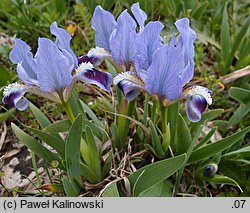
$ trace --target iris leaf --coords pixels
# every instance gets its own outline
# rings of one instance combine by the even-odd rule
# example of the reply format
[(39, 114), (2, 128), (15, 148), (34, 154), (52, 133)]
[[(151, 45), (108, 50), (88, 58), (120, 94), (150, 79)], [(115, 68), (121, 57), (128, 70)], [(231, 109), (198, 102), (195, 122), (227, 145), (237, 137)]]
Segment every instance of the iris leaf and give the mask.
[(147, 165), (141, 168), (134, 173), (129, 176), (128, 177), (129, 180), (131, 184), (131, 186), (133, 190), (133, 195), (136, 196), (140, 194), (143, 191), (147, 189), (156, 184), (161, 182), (173, 174), (179, 169), (180, 169), (186, 159), (186, 154), (184, 154), (171, 158), (162, 160), (149, 165)]

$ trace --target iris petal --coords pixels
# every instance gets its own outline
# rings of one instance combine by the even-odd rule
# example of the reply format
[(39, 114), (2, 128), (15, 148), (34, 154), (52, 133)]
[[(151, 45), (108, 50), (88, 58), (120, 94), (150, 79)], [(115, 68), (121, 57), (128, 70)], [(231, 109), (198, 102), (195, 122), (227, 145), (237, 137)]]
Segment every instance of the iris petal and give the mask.
[(126, 72), (120, 73), (115, 76), (114, 79), (114, 84), (118, 86), (121, 90), (123, 93), (125, 97), (125, 99), (130, 101), (134, 99), (138, 93), (140, 89), (144, 89), (144, 82), (142, 82), (140, 78), (138, 78), (134, 72), (128, 71)]
[(94, 59), (90, 57), (87, 55), (83, 55), (79, 57), (78, 58), (78, 66), (82, 64), (83, 63), (89, 63), (94, 64)]
[(102, 72), (95, 69), (91, 63), (82, 63), (77, 69), (76, 71), (77, 73), (75, 77), (76, 78), (83, 81), (99, 86), (102, 89), (109, 92), (112, 81), (112, 76), (110, 73), (106, 72)]
[(37, 63), (38, 80), (40, 84), (40, 89), (45, 92), (52, 92), (57, 91), (57, 92), (61, 91), (64, 87), (68, 87), (71, 85), (73, 78), (70, 72), (70, 67), (67, 66), (65, 55), (60, 51), (55, 43), (54, 43), (49, 39), (43, 38), (39, 38), (38, 43), (38, 50), (36, 56), (35, 56)]
[(2, 98), (2, 102), (5, 104), (7, 104), (13, 106), (19, 110), (20, 111), (26, 110), (29, 105), (29, 101), (25, 98), (23, 98), (23, 97), (27, 90), (27, 87), (26, 87), (22, 85), (17, 83), (13, 83), (5, 87), (4, 90), (3, 95), (5, 96)]
[(192, 86), (186, 89), (183, 93), (183, 94), (186, 99), (188, 99), (193, 96), (195, 95), (199, 95), (204, 97), (208, 105), (211, 105), (212, 103), (212, 91), (209, 89), (205, 87), (196, 85), (194, 86)]
[(30, 78), (26, 72), (25, 71), (22, 65), (22, 63), (23, 62), (17, 64), (17, 72), (19, 79), (20, 79), (27, 85), (36, 85), (38, 86), (39, 84), (37, 80), (35, 79)]
[[(26, 71), (26, 77), (36, 80), (37, 80), (36, 65), (35, 61), (33, 58), (33, 54), (31, 53), (31, 49), (29, 45), (28, 45), (23, 41), (20, 39), (16, 38), (14, 39), (15, 43), (15, 44), (13, 48), (10, 52), (9, 57), (11, 61), (15, 64), (19, 64), (22, 63), (22, 66), (25, 73)], [(19, 78), (25, 82), (26, 81), (21, 78), (23, 77), (21, 74)]]
[(118, 88), (119, 87), (123, 94), (126, 100), (131, 101), (136, 97), (140, 90), (140, 86), (139, 88), (138, 85), (132, 82), (128, 81), (122, 81), (117, 84)]
[(111, 35), (117, 24), (116, 23), (114, 16), (109, 12), (105, 10), (100, 6), (97, 6), (95, 9), (91, 22), (91, 25), (92, 27), (95, 31), (95, 40), (96, 46), (101, 47), (110, 52), (110, 43), (109, 43)]
[(93, 48), (89, 50), (87, 56), (92, 59), (92, 63), (94, 66), (95, 67), (99, 66), (105, 59), (106, 58), (111, 56), (104, 48), (96, 47), (97, 48)]
[(136, 36), (136, 23), (132, 17), (128, 14), (127, 10), (124, 10), (120, 15), (117, 20), (117, 29), (113, 32), (111, 37), (110, 40), (110, 47), (112, 56), (115, 62), (120, 65), (124, 63), (127, 67), (133, 63), (134, 59), (134, 51), (133, 47)]
[(145, 80), (146, 75), (146, 71), (152, 62), (152, 59), (154, 51), (160, 47), (161, 47), (163, 38), (159, 35), (161, 31), (164, 27), (162, 23), (158, 21), (154, 22), (149, 22), (146, 26), (144, 30), (136, 37), (134, 51), (135, 49), (135, 65), (137, 73), (138, 76), (143, 80)]
[(77, 58), (75, 54), (71, 48), (70, 46), (70, 42), (72, 38), (71, 37), (70, 33), (66, 30), (62, 28), (59, 28), (56, 22), (53, 22), (50, 27), (51, 34), (55, 35), (56, 37), (56, 43), (61, 50), (64, 50), (64, 54), (66, 50), (72, 57), (68, 57), (68, 54), (65, 54), (66, 58), (67, 56), (69, 60), (72, 60), (73, 57), (74, 62), (74, 66), (76, 69), (77, 63)]
[(200, 121), (202, 114), (206, 108), (207, 104), (206, 100), (203, 96), (199, 95), (192, 95), (186, 102), (186, 109), (187, 115), (190, 121), (195, 122), (196, 122)]
[(212, 99), (211, 94), (212, 96), (212, 91), (205, 87), (201, 86), (193, 86), (188, 88), (183, 92), (184, 96), (187, 100), (186, 105), (186, 110), (189, 120), (193, 122), (197, 122), (200, 121), (202, 114), (206, 108), (207, 105), (211, 105), (212, 103)]
[(170, 101), (176, 100), (181, 96), (182, 88), (180, 74), (184, 67), (184, 63), (182, 55), (180, 49), (172, 46), (164, 45), (162, 47), (156, 50), (151, 64), (147, 71), (146, 86), (146, 90), (151, 94), (157, 94), (160, 100), (166, 99)]
[(196, 38), (196, 34), (190, 27), (189, 19), (188, 18), (184, 18), (175, 22), (175, 24), (177, 28), (180, 33), (180, 38), (178, 42), (177, 47), (181, 48), (184, 59), (185, 65), (185, 69), (184, 67), (182, 74), (181, 72), (182, 84), (183, 86), (193, 78), (194, 72), (194, 54), (195, 56), (194, 47), (194, 42)]
[(135, 3), (131, 6), (131, 10), (139, 25), (141, 30), (144, 28), (144, 23), (147, 18), (147, 14), (142, 10), (141, 9), (138, 1), (137, 3)]
[(112, 56), (103, 48), (98, 47), (90, 49), (87, 55), (80, 56), (78, 59), (78, 65), (80, 65), (82, 63), (86, 63), (90, 62), (95, 67), (99, 66), (105, 59), (106, 58)]

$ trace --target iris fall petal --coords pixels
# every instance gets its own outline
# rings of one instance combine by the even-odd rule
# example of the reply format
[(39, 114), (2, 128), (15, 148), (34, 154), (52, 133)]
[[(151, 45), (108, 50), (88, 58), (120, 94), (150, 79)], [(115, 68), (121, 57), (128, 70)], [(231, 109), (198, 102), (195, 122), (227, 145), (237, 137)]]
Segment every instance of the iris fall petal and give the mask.
[(206, 100), (203, 96), (199, 95), (193, 95), (195, 96), (191, 96), (186, 102), (186, 112), (188, 117), (190, 121), (195, 122), (196, 122), (200, 121), (202, 114), (206, 108), (207, 104)]
[(206, 108), (207, 105), (211, 105), (212, 103), (212, 91), (205, 87), (201, 86), (193, 86), (188, 88), (183, 92), (184, 96), (187, 100), (186, 105), (186, 109), (187, 115), (190, 121), (195, 122), (196, 122), (200, 121), (202, 114)]
[(3, 96), (2, 101), (5, 105), (6, 104), (10, 105), (16, 108), (20, 111), (24, 111), (29, 105), (29, 101), (25, 98), (23, 98), (24, 95), (27, 91), (27, 87), (23, 85), (16, 83), (12, 83), (4, 88)]
[(102, 89), (109, 92), (112, 81), (112, 76), (111, 74), (107, 72), (103, 72), (96, 70), (92, 64), (90, 63), (82, 63), (77, 69), (75, 78), (77, 78), (79, 80), (92, 84), (99, 86)]
[(114, 84), (118, 86), (121, 90), (123, 93), (125, 97), (125, 99), (130, 101), (134, 99), (138, 93), (140, 89), (145, 89), (144, 82), (142, 82), (140, 78), (138, 78), (134, 72), (128, 71), (126, 72), (120, 73), (115, 76), (114, 79)]
[(80, 56), (78, 59), (78, 65), (80, 65), (82, 63), (87, 63), (89, 62), (95, 67), (99, 66), (105, 59), (105, 58), (110, 57), (110, 55), (105, 49), (100, 47), (98, 47), (90, 49), (87, 55)]

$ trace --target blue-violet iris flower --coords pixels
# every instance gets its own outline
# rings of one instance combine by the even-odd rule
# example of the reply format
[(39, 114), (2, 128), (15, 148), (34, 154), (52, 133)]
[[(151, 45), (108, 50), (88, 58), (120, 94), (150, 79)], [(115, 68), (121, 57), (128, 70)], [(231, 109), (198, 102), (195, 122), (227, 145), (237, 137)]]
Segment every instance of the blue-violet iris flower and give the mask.
[(97, 85), (105, 91), (109, 91), (112, 81), (112, 75), (106, 72), (102, 72), (95, 69), (108, 55), (104, 49), (100, 48), (91, 49), (87, 55), (77, 58), (70, 46), (71, 37), (67, 30), (58, 27), (56, 22), (53, 22), (50, 27), (51, 33), (56, 36), (56, 41), (54, 42), (47, 38), (39, 38), (37, 52), (33, 58), (30, 46), (20, 39), (16, 38), (14, 47), (11, 51), (9, 57), (12, 62), (17, 65), (17, 74), (22, 83), (13, 83), (5, 87), (4, 89), (2, 102), (13, 106), (22, 111), (26, 109), (29, 105), (29, 101), (23, 97), (26, 92), (29, 92), (49, 99), (60, 103), (67, 102), (74, 84), (77, 80), (86, 82)]
[[(145, 27), (141, 26), (139, 33), (133, 33), (133, 40), (131, 50), (133, 50), (133, 56), (131, 60), (135, 69), (135, 71), (128, 70), (125, 72), (117, 74), (114, 78), (114, 84), (119, 86), (127, 100), (133, 100), (141, 88), (153, 95), (156, 95), (161, 102), (165, 105), (167, 105), (184, 98), (187, 98), (186, 107), (187, 115), (190, 121), (197, 122), (201, 119), (201, 115), (208, 105), (212, 104), (211, 91), (205, 87), (199, 86), (194, 86), (183, 91), (183, 87), (193, 78), (194, 72), (194, 42), (196, 38), (196, 33), (189, 27), (189, 18), (184, 18), (174, 22), (180, 34), (178, 41), (176, 36), (172, 36), (168, 44), (163, 44), (160, 33), (164, 26), (159, 22), (149, 22)], [(128, 32), (132, 33), (135, 27), (134, 23), (127, 21), (119, 24), (119, 19), (123, 15), (121, 14), (118, 18), (117, 25), (109, 40), (109, 46), (111, 54), (114, 59), (123, 57), (117, 57), (112, 52), (113, 43), (111, 42), (116, 36), (119, 31), (119, 28), (128, 29), (132, 29)], [(131, 42), (127, 43), (128, 39), (125, 39), (128, 35), (124, 35), (124, 42), (120, 48), (120, 53), (128, 53), (124, 56), (130, 56), (130, 52), (126, 52), (131, 48), (126, 46), (126, 51), (123, 51), (125, 45), (131, 44)], [(142, 25), (143, 25), (145, 19), (140, 19), (143, 21), (136, 21)], [(96, 42), (99, 41), (97, 30), (96, 32)], [(95, 10), (100, 12), (100, 8)], [(104, 24), (102, 27), (105, 28)]]
[[(120, 14), (116, 21), (113, 15), (109, 12), (105, 10), (100, 6), (96, 7), (91, 21), (92, 27), (95, 31), (95, 40), (96, 46), (104, 49), (110, 54), (112, 59), (119, 68), (119, 69), (124, 71), (128, 70), (133, 69), (135, 60), (135, 41), (137, 36), (145, 30), (144, 22), (147, 18), (146, 13), (140, 9), (139, 3), (136, 3), (131, 6), (131, 10), (135, 19), (125, 10)], [(163, 25), (158, 21), (154, 22), (149, 22), (148, 26), (153, 25), (156, 28), (163, 28)], [(151, 26), (151, 30), (153, 27)]]

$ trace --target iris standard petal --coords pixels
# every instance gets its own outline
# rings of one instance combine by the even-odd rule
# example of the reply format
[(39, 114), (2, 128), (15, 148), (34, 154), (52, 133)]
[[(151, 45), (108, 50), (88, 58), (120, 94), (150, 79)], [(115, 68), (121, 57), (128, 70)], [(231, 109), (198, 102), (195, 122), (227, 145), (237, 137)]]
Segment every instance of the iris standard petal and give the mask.
[(65, 51), (65, 50), (73, 57), (68, 57), (68, 54), (65, 54), (65, 56), (69, 59), (67, 60), (72, 60), (73, 58), (74, 64), (75, 69), (77, 66), (77, 58), (75, 54), (71, 48), (70, 46), (70, 42), (72, 38), (69, 32), (66, 30), (62, 28), (58, 27), (58, 26), (55, 20), (50, 26), (50, 31), (55, 37), (56, 35), (56, 43), (60, 49)]
[(93, 16), (91, 20), (91, 26), (95, 31), (95, 40), (96, 46), (101, 47), (110, 52), (110, 45), (109, 40), (110, 42), (110, 37), (117, 24), (113, 15), (109, 12), (105, 10), (100, 6), (97, 6), (94, 11)]
[(202, 114), (206, 108), (207, 104), (206, 100), (203, 96), (199, 95), (192, 95), (186, 102), (186, 112), (188, 117), (190, 121), (195, 122), (196, 122), (200, 121)]
[(173, 101), (179, 98), (182, 92), (182, 88), (180, 74), (184, 67), (184, 63), (181, 51), (177, 48), (172, 46), (164, 45), (162, 47), (156, 50), (151, 64), (147, 71), (146, 85), (146, 89), (149, 93), (153, 94), (157, 94), (160, 100), (163, 100), (165, 97), (169, 101)]
[(154, 51), (160, 47), (161, 47), (163, 38), (159, 35), (161, 31), (164, 27), (162, 23), (158, 21), (154, 21), (156, 22), (149, 22), (146, 26), (145, 28), (136, 38), (134, 46), (135, 64), (137, 75), (143, 80), (145, 80), (146, 72), (146, 71), (152, 62), (152, 59)]
[(132, 17), (128, 14), (127, 10), (124, 10), (120, 15), (117, 20), (117, 27), (116, 31), (112, 35), (110, 39), (110, 44), (111, 54), (115, 62), (116, 63), (120, 65), (123, 64), (128, 68), (133, 63), (134, 59), (134, 47), (134, 43), (136, 36), (136, 23)]
[[(11, 61), (15, 64), (22, 63), (22, 66), (27, 75), (27, 77), (35, 80), (37, 79), (36, 66), (35, 60), (33, 58), (33, 54), (31, 53), (31, 49), (29, 45), (28, 45), (23, 41), (20, 39), (16, 38), (15, 39), (14, 38), (15, 44), (13, 48), (10, 52), (9, 57)], [(23, 80), (21, 75), (21, 78), (19, 79)]]
[(140, 27), (140, 30), (143, 30), (144, 26), (144, 23), (147, 18), (147, 14), (142, 10), (141, 9), (138, 1), (137, 3), (135, 3), (131, 6), (131, 10), (136, 20)]
[(99, 86), (102, 89), (109, 92), (112, 81), (112, 76), (110, 73), (106, 72), (102, 72), (95, 69), (94, 70), (94, 66), (89, 62), (87, 63), (83, 63), (76, 69), (76, 73), (75, 78), (77, 78), (79, 80)]
[(128, 71), (126, 72), (120, 73), (115, 76), (114, 79), (114, 84), (118, 86), (121, 90), (123, 93), (125, 97), (125, 99), (130, 101), (134, 99), (138, 93), (140, 89), (145, 89), (144, 86), (145, 86), (144, 82), (142, 82), (140, 78), (138, 78), (134, 72)]
[(87, 63), (89, 62), (95, 67), (99, 66), (105, 59), (106, 58), (112, 56), (103, 48), (98, 47), (90, 49), (87, 55), (80, 56), (78, 59), (78, 65), (80, 65), (82, 63)]
[(35, 86), (39, 86), (39, 84), (37, 80), (29, 77), (28, 75), (25, 71), (22, 65), (22, 61), (21, 63), (18, 63), (17, 66), (17, 72), (18, 78), (22, 80), (25, 84), (30, 86), (33, 85)]
[(180, 37), (177, 46), (178, 47), (182, 49), (182, 53), (184, 58), (185, 66), (182, 73), (181, 72), (182, 84), (183, 86), (193, 78), (194, 72), (194, 54), (195, 56), (194, 47), (194, 42), (196, 38), (196, 34), (190, 27), (189, 19), (188, 18), (184, 18), (175, 22), (175, 24), (177, 28), (180, 33)]
[(51, 39), (43, 38), (39, 38), (38, 43), (38, 49), (37, 53), (35, 57), (37, 64), (38, 81), (40, 85), (40, 89), (45, 92), (56, 92), (54, 91), (60, 92), (64, 87), (68, 87), (71, 85), (73, 78), (70, 71), (70, 67), (67, 66), (65, 55), (58, 49), (57, 45), (50, 40)]
[(19, 63), (17, 65), (17, 72), (19, 79), (20, 79), (27, 85), (34, 85), (39, 86), (39, 84), (37, 80), (35, 79), (30, 78), (26, 72), (25, 71), (22, 65), (23, 62)]
[(26, 110), (29, 105), (29, 101), (25, 98), (23, 98), (23, 97), (27, 90), (27, 87), (23, 85), (17, 83), (13, 83), (5, 87), (4, 88), (3, 96), (2, 101), (5, 105), (6, 104), (13, 106), (19, 110), (20, 111)]

